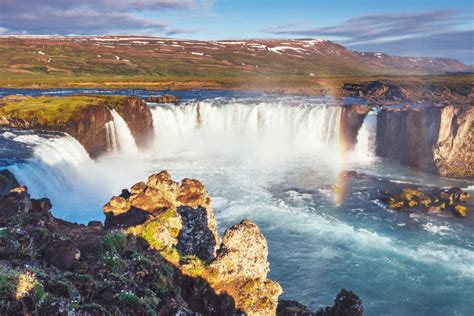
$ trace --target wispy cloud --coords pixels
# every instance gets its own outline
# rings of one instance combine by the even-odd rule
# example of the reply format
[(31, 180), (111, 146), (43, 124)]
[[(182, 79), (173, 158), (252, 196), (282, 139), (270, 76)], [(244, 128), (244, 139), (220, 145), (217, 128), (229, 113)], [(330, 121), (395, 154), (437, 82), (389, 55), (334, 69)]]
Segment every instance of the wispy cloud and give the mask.
[[(121, 34), (131, 33), (135, 34), (162, 33), (173, 32), (178, 35), (178, 29), (174, 29), (166, 23), (144, 17), (140, 12), (159, 12), (169, 10), (191, 10), (209, 6), (212, 2), (208, 0), (96, 0), (45, 0), (41, 1), (33, 0), (2, 0), (0, 14), (0, 28), (4, 33), (15, 34), (58, 34), (62, 35), (75, 34), (85, 35), (94, 34)], [(190, 30), (182, 30), (187, 32)]]
[(466, 16), (451, 10), (441, 10), (437, 11), (405, 14), (400, 13), (373, 14), (353, 17), (337, 25), (321, 27), (295, 27), (295, 23), (268, 28), (262, 31), (270, 34), (281, 35), (317, 37), (330, 38), (342, 44), (353, 48), (372, 51), (379, 50), (394, 54), (407, 55), (417, 55), (449, 57), (459, 55), (457, 50), (466, 49), (466, 46), (470, 46), (470, 55), (473, 51), (472, 23), (470, 30), (466, 30), (465, 24), (469, 23), (471, 16)]
[(365, 42), (387, 41), (393, 39), (412, 37), (434, 33), (442, 33), (451, 30), (462, 23), (467, 21), (470, 17), (465, 17), (454, 11), (448, 10), (406, 14), (396, 14), (392, 13), (382, 14), (375, 14), (359, 16), (354, 17), (338, 25), (314, 28), (293, 28), (294, 24), (286, 25), (265, 29), (264, 32), (281, 35), (316, 36), (327, 36), (339, 38), (346, 44), (353, 44)]

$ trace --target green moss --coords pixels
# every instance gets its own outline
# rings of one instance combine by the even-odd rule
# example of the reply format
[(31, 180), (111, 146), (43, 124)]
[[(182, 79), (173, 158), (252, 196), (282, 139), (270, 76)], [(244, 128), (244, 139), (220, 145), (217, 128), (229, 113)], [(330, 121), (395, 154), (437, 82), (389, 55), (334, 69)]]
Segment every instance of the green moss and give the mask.
[(123, 96), (93, 96), (95, 95), (84, 96), (80, 96), (54, 97), (49, 97), (27, 98), (10, 101), (0, 108), (0, 116), (4, 116), (8, 118), (25, 120), (29, 122), (35, 122), (43, 126), (52, 126), (63, 125), (70, 120), (79, 116), (84, 109), (104, 105), (111, 109), (121, 110), (122, 101), (127, 98)]
[(101, 260), (112, 272), (119, 273), (125, 269), (126, 265), (125, 261), (122, 257), (122, 253), (125, 252), (128, 246), (128, 239), (127, 235), (121, 232), (111, 232), (102, 238), (99, 245), (99, 253)]

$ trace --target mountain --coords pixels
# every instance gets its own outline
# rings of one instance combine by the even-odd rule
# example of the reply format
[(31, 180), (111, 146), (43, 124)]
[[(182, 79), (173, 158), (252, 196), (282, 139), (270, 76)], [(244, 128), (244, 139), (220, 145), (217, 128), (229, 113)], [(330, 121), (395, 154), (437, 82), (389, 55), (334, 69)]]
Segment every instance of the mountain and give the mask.
[(457, 60), (442, 58), (416, 58), (393, 56), (378, 52), (372, 53), (353, 51), (327, 40), (311, 39), (268, 39), (204, 41), (137, 36), (71, 37), (31, 36), (0, 36), (0, 75), (8, 79), (44, 76), (48, 77), (105, 76), (177, 77), (220, 78), (250, 75), (279, 76), (373, 75), (428, 74), (437, 74), (449, 72), (473, 72), (474, 67), (465, 65)]

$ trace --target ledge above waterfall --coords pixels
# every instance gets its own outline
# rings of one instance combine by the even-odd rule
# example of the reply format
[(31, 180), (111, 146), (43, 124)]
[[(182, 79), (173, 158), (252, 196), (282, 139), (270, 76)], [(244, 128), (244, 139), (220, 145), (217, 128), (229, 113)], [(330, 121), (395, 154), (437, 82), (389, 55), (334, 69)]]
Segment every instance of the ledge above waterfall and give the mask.
[(3, 99), (3, 105), (0, 109), (0, 126), (27, 129), (52, 130), (66, 132), (78, 140), (92, 157), (96, 157), (110, 150), (110, 143), (108, 135), (108, 123), (114, 120), (111, 111), (115, 111), (126, 123), (138, 147), (145, 147), (147, 143), (153, 134), (153, 128), (151, 112), (144, 102), (135, 97), (119, 96), (77, 95), (79, 96), (55, 97), (22, 97)]

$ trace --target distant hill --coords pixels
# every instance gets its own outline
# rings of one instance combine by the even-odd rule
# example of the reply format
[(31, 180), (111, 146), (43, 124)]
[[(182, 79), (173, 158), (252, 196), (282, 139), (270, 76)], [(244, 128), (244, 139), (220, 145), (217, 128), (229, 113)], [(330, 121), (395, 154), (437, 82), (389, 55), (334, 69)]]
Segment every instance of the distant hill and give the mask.
[(120, 37), (115, 36), (95, 37), (21, 37), (5, 36), (0, 38), (0, 76), (7, 79), (23, 78), (43, 76), (50, 77), (99, 76), (186, 77), (213, 78), (232, 77), (260, 74), (266, 76), (297, 76), (362, 75), (439, 74), (445, 73), (472, 72), (474, 68), (453, 59), (439, 58), (416, 58), (392, 56), (380, 52), (364, 53), (353, 51), (330, 41), (314, 39), (286, 40), (282, 39), (202, 41), (136, 36)]

